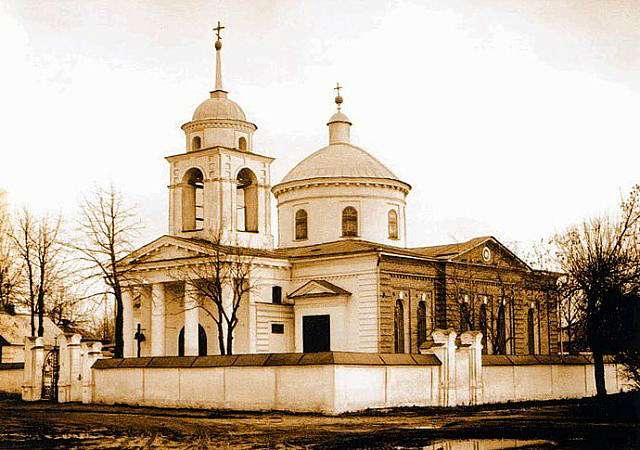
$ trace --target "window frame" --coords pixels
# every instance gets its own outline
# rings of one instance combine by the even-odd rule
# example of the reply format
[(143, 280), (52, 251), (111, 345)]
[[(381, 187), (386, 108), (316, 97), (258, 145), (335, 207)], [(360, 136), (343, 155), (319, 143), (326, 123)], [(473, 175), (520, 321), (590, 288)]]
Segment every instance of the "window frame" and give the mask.
[[(399, 240), (399, 225), (398, 214), (397, 209), (393, 208), (388, 211), (388, 239)], [(394, 227), (392, 230), (392, 217), (393, 215)]]
[[(308, 240), (308, 212), (304, 208), (300, 208), (295, 210), (294, 217), (294, 241), (301, 241)], [(298, 234), (298, 226), (301, 225), (301, 220), (298, 216), (299, 212), (304, 214), (304, 236)]]
[[(346, 238), (355, 237), (359, 237), (359, 211), (355, 206), (349, 205), (343, 208), (341, 212), (341, 237)], [(347, 212), (351, 214), (352, 210), (354, 214), (350, 216), (346, 216)], [(353, 227), (354, 231), (349, 229)], [(354, 222), (355, 224), (354, 228), (353, 226)]]

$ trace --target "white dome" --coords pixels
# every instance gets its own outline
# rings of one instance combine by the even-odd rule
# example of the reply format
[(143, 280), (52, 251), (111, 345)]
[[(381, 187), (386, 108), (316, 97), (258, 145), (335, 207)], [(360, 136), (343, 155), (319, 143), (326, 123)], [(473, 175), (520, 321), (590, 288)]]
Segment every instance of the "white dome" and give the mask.
[(218, 91), (214, 91), (211, 98), (208, 99), (201, 103), (196, 109), (193, 115), (193, 120), (218, 119), (237, 120), (246, 121), (246, 117), (243, 111), (238, 104), (229, 99), (224, 96), (213, 96)]
[(297, 165), (283, 178), (282, 183), (317, 178), (374, 178), (398, 180), (396, 176), (378, 160), (364, 150), (349, 143), (334, 143), (315, 152), (303, 160)]

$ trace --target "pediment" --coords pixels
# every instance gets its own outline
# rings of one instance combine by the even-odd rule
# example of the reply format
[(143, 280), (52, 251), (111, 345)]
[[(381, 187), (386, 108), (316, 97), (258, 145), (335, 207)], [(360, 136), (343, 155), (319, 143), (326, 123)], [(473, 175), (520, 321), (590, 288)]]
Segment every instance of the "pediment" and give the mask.
[(206, 256), (208, 254), (204, 248), (194, 243), (188, 243), (170, 236), (164, 236), (136, 250), (121, 260), (118, 264), (125, 265), (133, 263), (137, 264), (141, 264), (164, 261), (169, 261)]
[(489, 237), (482, 241), (460, 253), (451, 259), (453, 261), (462, 261), (485, 265), (505, 267), (522, 270), (531, 270), (531, 267), (514, 253), (496, 239), (492, 237)]
[(287, 297), (291, 299), (302, 298), (322, 297), (339, 296), (348, 296), (352, 294), (350, 292), (325, 280), (311, 280), (306, 283), (288, 295)]

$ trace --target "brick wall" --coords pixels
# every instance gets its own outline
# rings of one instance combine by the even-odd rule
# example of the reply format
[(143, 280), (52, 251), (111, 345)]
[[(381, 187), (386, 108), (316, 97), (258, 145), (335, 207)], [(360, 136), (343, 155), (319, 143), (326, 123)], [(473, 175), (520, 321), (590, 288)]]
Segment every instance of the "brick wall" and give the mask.
[[(480, 264), (475, 256), (470, 254), (467, 260), (458, 263), (412, 259), (398, 256), (381, 256), (380, 261), (380, 293), (379, 304), (380, 318), (379, 327), (380, 333), (379, 352), (394, 352), (394, 309), (401, 292), (403, 297), (405, 336), (405, 349), (413, 353), (418, 353), (418, 335), (417, 320), (418, 302), (424, 298), (427, 303), (427, 316), (428, 334), (435, 328), (452, 328), (460, 332), (465, 325), (474, 329), (480, 329), (479, 321), (481, 304), (486, 301), (487, 319), (487, 345), (489, 353), (494, 352), (492, 343), (497, 341), (497, 318), (500, 299), (505, 299), (506, 354), (529, 354), (528, 310), (533, 303), (534, 311), (535, 352), (539, 354), (558, 353), (557, 311), (554, 302), (544, 291), (550, 279), (547, 275), (526, 271), (517, 261), (509, 265), (506, 256), (502, 255), (499, 267)], [(461, 312), (462, 308), (466, 308), (466, 315)], [(466, 297), (468, 304), (461, 304)]]

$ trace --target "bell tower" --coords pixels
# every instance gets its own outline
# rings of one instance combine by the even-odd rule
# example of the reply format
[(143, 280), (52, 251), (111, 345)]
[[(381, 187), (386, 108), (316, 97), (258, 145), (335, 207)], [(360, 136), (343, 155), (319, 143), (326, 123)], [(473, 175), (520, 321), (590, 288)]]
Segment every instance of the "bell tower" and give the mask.
[(215, 86), (209, 97), (196, 108), (191, 121), (181, 126), (185, 134), (186, 152), (166, 157), (170, 165), (169, 196), (169, 233), (176, 236), (214, 241), (220, 239), (223, 244), (266, 249), (273, 247), (270, 218), (270, 165), (273, 159), (253, 152), (253, 135), (257, 128), (253, 123), (249, 122), (240, 106), (228, 98), (228, 92), (223, 89), (221, 56), (222, 42), (220, 33), (224, 28), (218, 21), (215, 44), (216, 57)]

